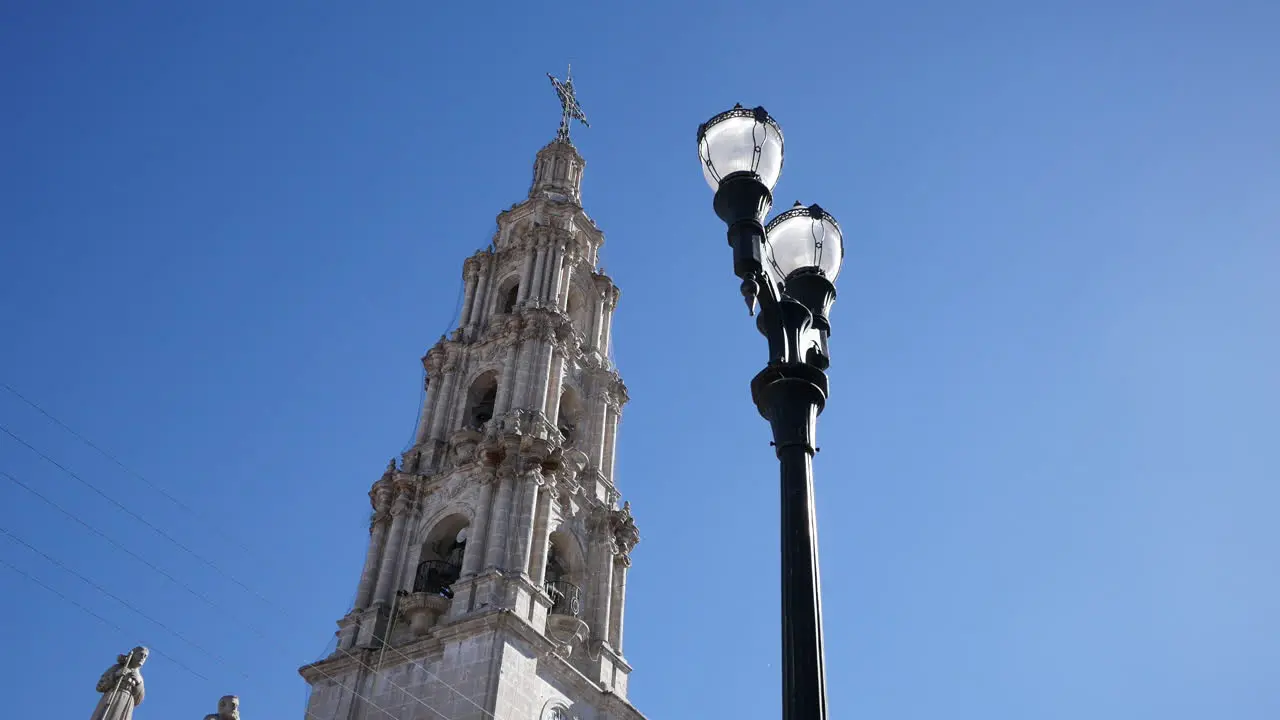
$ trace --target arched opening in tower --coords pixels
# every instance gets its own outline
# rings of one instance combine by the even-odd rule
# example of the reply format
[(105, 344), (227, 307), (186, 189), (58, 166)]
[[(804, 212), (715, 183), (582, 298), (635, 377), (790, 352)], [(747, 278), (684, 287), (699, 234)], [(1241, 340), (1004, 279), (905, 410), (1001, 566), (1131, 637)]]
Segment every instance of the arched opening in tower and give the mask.
[(582, 612), (581, 590), (572, 580), (576, 577), (571, 573), (572, 563), (566, 558), (566, 538), (560, 531), (552, 534), (548, 550), (544, 588), (552, 603), (551, 614), (566, 615), (578, 618)]
[(496, 371), (489, 371), (476, 378), (468, 392), (467, 410), (464, 422), (471, 429), (479, 430), (493, 417), (498, 383), (498, 376)]
[(431, 531), (424, 542), (415, 576), (413, 591), (452, 598), (453, 594), (451, 586), (460, 577), (469, 533), (469, 520), (461, 514), (454, 514), (440, 521)]
[(514, 311), (518, 300), (519, 292), (519, 283), (516, 281), (511, 283), (509, 287), (505, 288), (501, 296), (501, 304), (498, 312), (504, 314), (509, 314)]
[(578, 394), (574, 388), (568, 387), (562, 392), (559, 404), (556, 426), (563, 436), (566, 445), (573, 445), (578, 433), (578, 426), (581, 420), (583, 412), (582, 404)]

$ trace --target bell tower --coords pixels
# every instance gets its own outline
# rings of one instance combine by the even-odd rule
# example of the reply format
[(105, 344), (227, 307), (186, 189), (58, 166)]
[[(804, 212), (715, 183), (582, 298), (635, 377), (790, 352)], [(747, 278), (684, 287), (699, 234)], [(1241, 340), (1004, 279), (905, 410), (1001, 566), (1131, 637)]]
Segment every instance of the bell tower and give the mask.
[(626, 699), (630, 666), (623, 657), (623, 624), (630, 553), (640, 539), (628, 504), (620, 502), (614, 471), (617, 426), (628, 392), (609, 358), (611, 320), (620, 292), (596, 262), (605, 237), (580, 206), (584, 161), (568, 137), (568, 120), (582, 119), (571, 84), (552, 79), (566, 112), (558, 137), (537, 153), (528, 198), (498, 215), (493, 243), (463, 262), (464, 300), (457, 328), (424, 355), (427, 393), (412, 448), (391, 462), (369, 491), (372, 508), (368, 548), (353, 607), (338, 623), (337, 648), (330, 656), (299, 670), (312, 688), (307, 708), (312, 717), (350, 720), (427, 718), (541, 720), (644, 718)]

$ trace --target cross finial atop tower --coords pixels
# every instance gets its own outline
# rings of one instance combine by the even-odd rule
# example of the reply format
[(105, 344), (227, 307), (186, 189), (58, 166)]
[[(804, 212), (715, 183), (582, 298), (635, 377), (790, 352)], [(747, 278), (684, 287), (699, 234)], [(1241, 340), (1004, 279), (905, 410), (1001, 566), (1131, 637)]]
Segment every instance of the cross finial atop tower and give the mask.
[(573, 84), (570, 65), (566, 74), (566, 78), (563, 83), (549, 73), (547, 75), (556, 91), (562, 107), (562, 116), (556, 140), (570, 142), (570, 127), (572, 120), (577, 119), (586, 127), (590, 126), (577, 100)]

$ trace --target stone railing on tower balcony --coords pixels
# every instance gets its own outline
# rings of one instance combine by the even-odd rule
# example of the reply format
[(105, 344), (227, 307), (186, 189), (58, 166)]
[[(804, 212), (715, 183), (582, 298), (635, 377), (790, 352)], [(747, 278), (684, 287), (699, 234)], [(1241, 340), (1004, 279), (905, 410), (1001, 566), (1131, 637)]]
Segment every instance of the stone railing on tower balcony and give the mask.
[(558, 651), (565, 657), (572, 653), (573, 647), (585, 641), (588, 636), (589, 626), (581, 619), (582, 609), (581, 591), (575, 584), (562, 580), (553, 580), (545, 583), (544, 591), (551, 604), (547, 622), (546, 636), (558, 646)]
[(551, 615), (562, 615), (577, 618), (582, 615), (581, 590), (575, 584), (562, 580), (553, 580), (546, 583), (545, 590), (552, 603), (550, 610)]
[(494, 418), (485, 424), (485, 437), (496, 435), (517, 436), (539, 440), (549, 444), (558, 443), (562, 437), (560, 432), (546, 417), (542, 412), (538, 411), (522, 409), (513, 409), (501, 416)]
[(411, 593), (401, 591), (397, 599), (397, 606), (402, 616), (407, 620), (414, 635), (420, 637), (427, 633), (449, 609), (453, 597), (452, 584), (457, 581), (461, 571), (458, 566), (443, 561), (429, 560), (419, 564)]

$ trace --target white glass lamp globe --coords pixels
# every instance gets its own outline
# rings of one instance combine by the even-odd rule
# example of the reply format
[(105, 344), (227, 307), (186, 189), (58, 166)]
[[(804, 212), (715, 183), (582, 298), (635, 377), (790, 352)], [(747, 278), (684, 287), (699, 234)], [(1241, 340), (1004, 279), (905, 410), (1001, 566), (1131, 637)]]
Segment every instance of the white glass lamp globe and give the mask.
[(816, 204), (806, 207), (797, 201), (794, 207), (771, 220), (766, 227), (767, 257), (780, 279), (785, 279), (795, 271), (806, 268), (816, 268), (833, 283), (840, 270), (843, 257), (843, 241), (841, 229), (833, 217)]
[(781, 129), (763, 108), (747, 109), (737, 104), (733, 109), (717, 115), (699, 127), (698, 136), (699, 154), (705, 179), (713, 190), (718, 190), (721, 180), (734, 173), (745, 172), (756, 174), (770, 191), (776, 184), (782, 168), (784, 143)]

